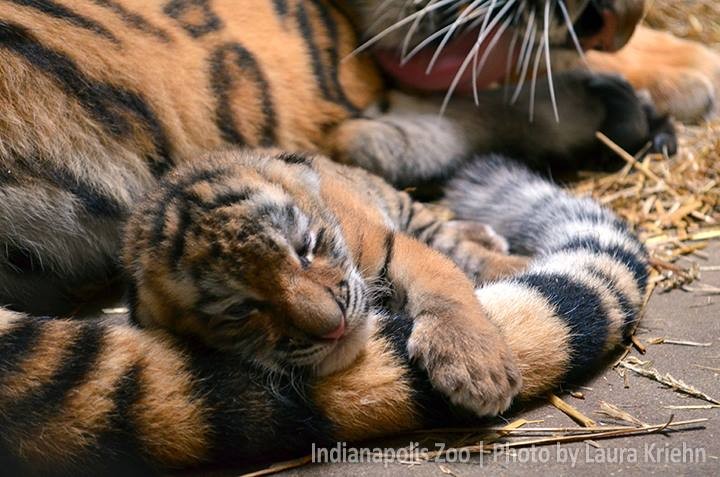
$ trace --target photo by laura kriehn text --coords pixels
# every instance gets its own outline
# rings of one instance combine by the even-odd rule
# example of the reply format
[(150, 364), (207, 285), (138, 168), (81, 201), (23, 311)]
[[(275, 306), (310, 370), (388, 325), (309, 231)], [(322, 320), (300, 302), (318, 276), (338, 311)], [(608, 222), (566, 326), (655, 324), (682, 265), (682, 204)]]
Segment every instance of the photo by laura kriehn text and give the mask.
[(560, 463), (573, 467), (582, 464), (638, 464), (642, 463), (677, 464), (689, 465), (706, 463), (708, 459), (707, 450), (702, 447), (693, 447), (684, 442), (672, 445), (668, 444), (647, 443), (637, 447), (614, 447), (610, 446), (594, 447), (588, 444), (576, 445), (532, 446), (521, 448), (510, 448), (500, 445), (493, 446), (486, 452), (477, 452), (481, 444), (473, 448), (452, 448), (443, 443), (436, 443), (429, 447), (421, 446), (419, 442), (411, 442), (408, 446), (399, 448), (363, 447), (355, 447), (339, 441), (334, 447), (317, 447), (313, 443), (311, 457), (313, 463), (371, 463), (380, 464), (421, 462), (426, 461), (442, 463), (504, 464)]

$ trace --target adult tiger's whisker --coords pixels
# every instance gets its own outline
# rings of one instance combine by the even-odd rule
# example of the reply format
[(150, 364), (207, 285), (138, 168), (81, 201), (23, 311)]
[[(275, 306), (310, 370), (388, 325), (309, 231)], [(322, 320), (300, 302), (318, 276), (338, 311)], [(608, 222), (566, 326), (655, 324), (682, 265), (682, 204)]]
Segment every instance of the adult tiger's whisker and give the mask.
[(571, 18), (565, 4), (565, 0), (556, 0), (559, 6), (562, 13), (570, 35), (576, 49), (579, 55), (585, 66), (589, 68), (589, 63), (588, 65), (587, 59), (578, 37)]
[(411, 40), (415, 32), (419, 26), (422, 20), (427, 14), (425, 11), (427, 8), (431, 6), (439, 0), (430, 0), (426, 6), (422, 11), (426, 13), (417, 17), (408, 30), (405, 36), (402, 47), (401, 54), (403, 58), (406, 54)]
[[(430, 61), (426, 70), (426, 74), (431, 71), (444, 48), (449, 41), (455, 31), (464, 19), (477, 8), (481, 8), (482, 4), (487, 3), (488, 0), (476, 0), (466, 8), (450, 26), (450, 27), (436, 49)], [(486, 15), (484, 19), (488, 18), (492, 10), (493, 6), (497, 0), (492, 0)]]
[(473, 47), (464, 60), (457, 72), (446, 94), (441, 107), (441, 116), (445, 112), (452, 96), (470, 63), (478, 53), (480, 46), (484, 43), (488, 36), (488, 32), (492, 31), (509, 10), (514, 5), (517, 0), (509, 0), (498, 13), (494, 19), (488, 23), (487, 27), (479, 33), (478, 39)]
[(534, 121), (536, 91), (537, 81), (539, 70), (540, 62), (542, 58), (542, 54), (545, 47), (545, 38), (543, 37), (537, 50), (535, 57), (531, 82), (529, 112), (529, 116), (530, 122)]
[[(509, 16), (505, 22), (501, 25), (495, 33), (479, 62), (474, 61), (473, 66), (472, 78), (473, 84), (473, 89), (475, 104), (479, 107), (479, 97), (477, 85), (478, 76), (478, 72), (483, 69), (488, 59), (490, 54), (507, 29), (509, 28), (513, 21), (513, 17)], [(475, 55), (475, 59), (477, 60), (477, 55)]]
[(546, 0), (545, 4), (544, 21), (544, 39), (543, 39), (546, 63), (546, 67), (548, 78), (548, 86), (554, 115), (556, 122), (560, 122), (556, 96), (555, 92), (551, 61), (550, 52), (550, 40), (549, 36), (550, 24), (550, 13), (551, 5), (550, 0)]
[[(511, 99), (511, 104), (514, 104), (518, 99), (525, 84), (532, 54), (534, 49), (534, 45), (532, 41), (529, 41), (526, 48), (522, 52), (522, 69), (520, 73), (520, 79)], [(529, 38), (534, 37), (537, 27), (535, 17), (535, 10), (533, 10), (531, 17), (531, 25)]]
[[(452, 24), (444, 27), (428, 36), (427, 38), (422, 41), (401, 59), (401, 64), (405, 64), (429, 44), (442, 35), (443, 35), (453, 26)], [(465, 25), (469, 22), (474, 21), (484, 13), (485, 9), (479, 9), (479, 11), (474, 12), (462, 21), (460, 26)]]
[(366, 50), (373, 45), (392, 32), (415, 20), (419, 16), (435, 10), (458, 0), (440, 0), (431, 7), (427, 7), (420, 11), (414, 13), (402, 19), (375, 35), (352, 51), (343, 61), (353, 57)]
[[(513, 63), (512, 61), (519, 37), (520, 31), (518, 28), (514, 28), (513, 36), (509, 45), (506, 64), (506, 69), (504, 83), (505, 86), (504, 91), (504, 101), (507, 103), (509, 99), (509, 88), (512, 72)], [(526, 6), (526, 0), (522, 0), (521, 4), (513, 17), (513, 23), (517, 24), (519, 18), (521, 13)]]

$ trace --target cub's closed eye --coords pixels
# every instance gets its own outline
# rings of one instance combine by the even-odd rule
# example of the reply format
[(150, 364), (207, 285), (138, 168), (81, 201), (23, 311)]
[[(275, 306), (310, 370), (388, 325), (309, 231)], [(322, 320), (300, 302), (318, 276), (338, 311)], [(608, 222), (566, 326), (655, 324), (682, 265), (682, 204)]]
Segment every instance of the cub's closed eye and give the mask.
[(296, 250), (299, 260), (303, 268), (307, 268), (311, 264), (314, 257), (314, 254), (317, 248), (318, 242), (315, 236), (311, 235), (307, 235), (303, 240), (303, 244), (300, 248)]
[(245, 319), (246, 318), (253, 313), (260, 310), (263, 306), (263, 303), (255, 300), (248, 300), (244, 302), (236, 303), (231, 305), (225, 309), (224, 314), (231, 318), (235, 320)]

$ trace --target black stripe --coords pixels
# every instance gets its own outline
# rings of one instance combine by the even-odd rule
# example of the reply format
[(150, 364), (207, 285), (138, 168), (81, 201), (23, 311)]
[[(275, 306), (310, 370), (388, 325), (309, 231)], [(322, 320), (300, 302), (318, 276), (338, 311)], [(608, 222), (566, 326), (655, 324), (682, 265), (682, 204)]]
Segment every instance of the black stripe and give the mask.
[(87, 212), (97, 216), (113, 218), (123, 218), (127, 212), (127, 208), (112, 197), (105, 195), (95, 186), (86, 182), (70, 171), (59, 168), (43, 158), (32, 157), (34, 158), (15, 157), (15, 170), (7, 169), (13, 166), (6, 166), (0, 173), (0, 184), (30, 187), (35, 187), (39, 185), (33, 182), (22, 184), (17, 179), (17, 175), (46, 182), (48, 184), (41, 184), (41, 188), (49, 186), (75, 195)]
[(623, 292), (615, 279), (604, 272), (591, 267), (586, 267), (585, 271), (594, 277), (604, 282), (607, 289), (617, 301), (621, 312), (623, 316), (623, 333), (626, 337), (632, 330), (631, 325), (637, 320), (637, 307), (633, 306), (627, 295)]
[(137, 284), (134, 278), (131, 276), (126, 280), (127, 284), (125, 298), (128, 308), (128, 315), (129, 321), (133, 326), (142, 327), (137, 315), (138, 301), (138, 291)]
[(9, 331), (5, 331), (0, 336), (0, 387), (9, 374), (19, 371), (19, 365), (34, 351), (34, 347), (37, 342), (41, 332), (42, 322), (32, 318), (25, 318), (17, 321)]
[(401, 195), (400, 199), (400, 212), (401, 222), (403, 226), (402, 230), (410, 234), (409, 229), (415, 215), (415, 205), (413, 200), (407, 195)]
[(378, 278), (385, 281), (388, 281), (389, 270), (393, 257), (394, 250), (395, 236), (394, 232), (391, 231), (386, 235), (384, 243), (385, 255), (382, 267), (380, 268)]
[[(335, 430), (333, 424), (311, 400), (313, 378), (298, 373), (292, 377), (284, 374), (271, 373), (237, 355), (213, 351), (196, 344), (189, 344), (193, 375), (197, 377), (193, 382), (196, 396), (204, 402), (212, 438), (211, 461), (238, 462), (256, 461), (267, 457), (267, 450), (272, 448), (274, 460), (277, 453), (284, 457), (300, 456), (309, 453), (313, 443), (319, 447), (332, 445)], [(273, 382), (272, 390), (268, 388), (267, 382)]]
[[(136, 362), (115, 384), (115, 388), (110, 398), (114, 405), (114, 409), (110, 412), (108, 421), (93, 447), (105, 452), (111, 451), (118, 456), (122, 456), (124, 461), (133, 456), (140, 462), (139, 456), (144, 448), (140, 441), (141, 434), (136, 425), (134, 408), (143, 395), (143, 383), (141, 379), (143, 367)], [(139, 465), (135, 462), (133, 467)]]
[[(434, 219), (418, 227), (410, 231), (413, 236), (419, 239), (421, 238), (421, 237), (429, 228), (438, 224), (438, 220)], [(429, 243), (426, 239), (424, 242)]]
[(296, 12), (296, 16), (301, 34), (308, 48), (309, 53), (314, 76), (317, 84), (320, 89), (322, 95), (327, 99), (332, 101), (335, 99), (327, 80), (327, 77), (321, 57), (320, 50), (315, 41), (313, 29), (303, 2), (301, 1), (297, 3)]
[(566, 378), (572, 381), (581, 378), (597, 361), (601, 357), (608, 339), (608, 318), (601, 299), (595, 291), (565, 275), (559, 274), (537, 274), (529, 273), (516, 278), (517, 283), (531, 287), (545, 297), (554, 309), (557, 315), (565, 322), (569, 329), (569, 346), (571, 354), (570, 365)]
[[(221, 19), (213, 12), (207, 0), (172, 0), (164, 7), (163, 11), (169, 16), (177, 21), (183, 29), (187, 32), (194, 38), (198, 38), (212, 32), (220, 30), (223, 26)], [(197, 14), (200, 13), (202, 18), (197, 23)]]
[(289, 10), (287, 0), (272, 0), (273, 7), (277, 15), (283, 19), (287, 16)]
[[(96, 324), (85, 324), (80, 327), (77, 335), (67, 348), (64, 360), (59, 368), (48, 381), (15, 401), (6, 404), (0, 417), (0, 428), (7, 429), (17, 429), (18, 425), (22, 426), (22, 431), (26, 433), (28, 425), (36, 425), (41, 426), (47, 418), (61, 411), (68, 393), (84, 382), (95, 367), (98, 356), (102, 348), (104, 329)], [(63, 346), (63, 342), (56, 345)]]
[(329, 46), (326, 51), (329, 58), (329, 70), (328, 74), (334, 91), (335, 99), (355, 116), (359, 115), (360, 111), (347, 97), (340, 83), (339, 69), (340, 63), (340, 56), (336, 46), (340, 44), (339, 35), (337, 25), (331, 13), (326, 4), (318, 0), (310, 0), (320, 14), (320, 19), (324, 26), (329, 38)]
[(408, 352), (408, 342), (412, 333), (414, 320), (403, 312), (392, 316), (383, 316), (378, 321), (378, 334), (388, 342), (392, 351), (406, 366), (405, 376), (409, 379), (412, 391), (412, 402), (420, 412), (415, 413), (423, 419), (423, 426), (447, 426), (453, 419), (457, 411), (444, 395), (435, 390), (431, 384), (427, 372), (416, 363), (411, 361)]
[(96, 4), (102, 7), (107, 8), (116, 14), (127, 25), (141, 32), (151, 34), (162, 41), (167, 43), (171, 40), (170, 36), (162, 29), (154, 25), (137, 13), (129, 11), (122, 5), (113, 0), (91, 0)]
[(64, 6), (49, 0), (7, 0), (18, 5), (34, 9), (42, 13), (67, 22), (76, 26), (100, 35), (117, 44), (120, 43), (117, 37), (104, 27), (93, 20), (77, 13)]
[(50, 182), (71, 193), (78, 198), (87, 212), (94, 215), (103, 217), (119, 219), (124, 217), (128, 211), (126, 207), (122, 205), (112, 197), (105, 195), (94, 187), (73, 174), (69, 171), (56, 168), (43, 162), (42, 169), (37, 171), (41, 177), (45, 178)]
[(186, 206), (178, 207), (178, 223), (171, 248), (169, 254), (169, 263), (177, 268), (181, 259), (184, 255), (187, 236), (187, 229), (191, 226), (192, 218), (189, 208)]
[(238, 43), (228, 43), (215, 50), (211, 56), (210, 62), (211, 78), (211, 87), (217, 100), (216, 123), (225, 141), (239, 145), (245, 145), (249, 143), (243, 136), (237, 124), (238, 120), (232, 110), (232, 91), (238, 82), (239, 78), (235, 78), (229, 71), (227, 63), (232, 62), (244, 75), (243, 79), (251, 80), (256, 84), (257, 92), (260, 97), (261, 111), (264, 117), (258, 126), (260, 134), (258, 145), (266, 147), (277, 143), (276, 133), (277, 121), (271, 97), (270, 86), (253, 55)]
[(176, 198), (184, 196), (187, 188), (204, 181), (211, 181), (228, 172), (225, 168), (216, 168), (216, 169), (193, 171), (192, 173), (175, 183), (167, 182), (161, 183), (160, 187), (166, 191), (157, 205), (157, 209), (152, 212), (153, 218), (153, 227), (151, 237), (151, 243), (158, 244), (164, 239), (164, 231), (167, 211), (168, 207)]
[(155, 153), (150, 167), (157, 176), (167, 171), (172, 165), (169, 142), (161, 124), (156, 115), (140, 95), (124, 89), (94, 80), (84, 75), (73, 60), (58, 52), (50, 50), (43, 45), (23, 27), (6, 23), (0, 21), (0, 46), (17, 54), (34, 66), (52, 77), (68, 95), (76, 99), (90, 115), (109, 132), (117, 136), (129, 136), (135, 133), (129, 115), (140, 121), (152, 137), (155, 148)]
[[(641, 294), (644, 293), (647, 284), (648, 274), (647, 264), (644, 257), (640, 257), (620, 245), (603, 245), (598, 238), (591, 237), (577, 237), (549, 251), (548, 253), (567, 252), (583, 250), (597, 254), (605, 254), (610, 256), (613, 260), (618, 262), (628, 268), (633, 275)], [(632, 241), (642, 247), (638, 242)]]
[(296, 153), (292, 153), (284, 152), (277, 156), (277, 160), (278, 159), (289, 164), (302, 165), (312, 166), (312, 160), (310, 157)]
[(247, 200), (252, 196), (254, 191), (247, 189), (249, 190), (234, 191), (226, 193), (220, 194), (213, 199), (209, 204), (202, 204), (206, 210), (211, 210), (223, 207), (227, 207), (238, 204)]

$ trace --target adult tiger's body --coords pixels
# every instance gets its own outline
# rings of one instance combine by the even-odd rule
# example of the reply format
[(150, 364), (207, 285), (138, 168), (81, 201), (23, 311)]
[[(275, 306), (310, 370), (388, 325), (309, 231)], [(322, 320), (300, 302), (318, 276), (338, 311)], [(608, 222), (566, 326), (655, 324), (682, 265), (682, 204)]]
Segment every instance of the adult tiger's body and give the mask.
[[(443, 117), (438, 114), (442, 98), (388, 94), (373, 63), (364, 55), (350, 55), (357, 44), (355, 33), (343, 13), (347, 10), (359, 29), (369, 29), (372, 18), (359, 12), (380, 2), (341, 2), (342, 12), (326, 0), (290, 1), (173, 0), (150, 2), (138, 0), (14, 0), (0, 3), (0, 248), (0, 302), (36, 313), (56, 313), (71, 307), (77, 294), (115, 274), (121, 226), (135, 202), (169, 169), (211, 150), (233, 146), (276, 146), (289, 151), (304, 150), (323, 152), (340, 161), (362, 166), (397, 184), (409, 185), (432, 178), (443, 177), (476, 151), (507, 152), (523, 158), (576, 158), (596, 147), (594, 134), (599, 128), (628, 149), (639, 148), (653, 133), (654, 125), (630, 88), (617, 78), (572, 73), (554, 83), (562, 123), (555, 122), (548, 82), (524, 90), (513, 107), (505, 107), (505, 94), (499, 90), (480, 94), (477, 108), (467, 98), (451, 102)], [(568, 29), (557, 12), (551, 29), (553, 42), (563, 43)], [(450, 20), (460, 18), (464, 1), (444, 0)], [(567, 2), (572, 18), (580, 18), (587, 1)], [(515, 10), (541, 9), (543, 2), (513, 2)], [(534, 104), (534, 123), (526, 121), (530, 104)]]

